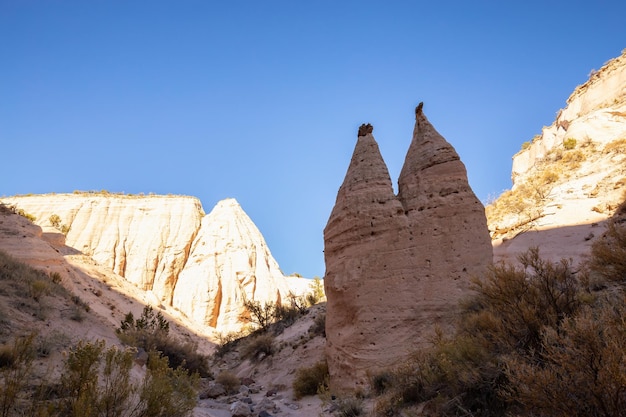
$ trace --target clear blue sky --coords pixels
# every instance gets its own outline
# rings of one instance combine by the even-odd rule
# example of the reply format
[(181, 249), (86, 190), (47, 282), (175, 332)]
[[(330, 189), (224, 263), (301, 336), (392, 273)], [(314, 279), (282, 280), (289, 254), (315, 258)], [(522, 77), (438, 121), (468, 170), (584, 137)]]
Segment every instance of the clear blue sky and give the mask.
[(347, 169), (360, 123), (370, 122), (395, 184), (411, 138), (415, 104), (424, 100), (426, 116), (457, 150), (468, 169), (470, 183), (482, 201), (510, 187), (511, 156), (556, 115), (573, 89), (587, 79), (587, 74), (626, 49), (626, 2), (622, 1), (282, 1), (112, 1), (0, 0), (0, 195), (101, 190), (134, 193), (185, 194), (199, 197), (207, 213), (222, 198), (235, 197), (264, 235), (284, 273), (298, 272), (308, 277), (324, 275), (322, 232)]

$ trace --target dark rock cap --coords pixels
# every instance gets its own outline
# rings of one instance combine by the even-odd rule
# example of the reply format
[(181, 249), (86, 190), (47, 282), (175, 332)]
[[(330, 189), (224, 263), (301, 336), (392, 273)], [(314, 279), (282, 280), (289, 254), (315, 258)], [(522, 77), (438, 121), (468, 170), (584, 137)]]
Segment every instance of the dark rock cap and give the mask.
[(362, 124), (359, 128), (358, 133), (358, 137), (366, 136), (368, 134), (372, 134), (373, 130), (373, 126), (372, 125), (368, 123), (369, 124)]

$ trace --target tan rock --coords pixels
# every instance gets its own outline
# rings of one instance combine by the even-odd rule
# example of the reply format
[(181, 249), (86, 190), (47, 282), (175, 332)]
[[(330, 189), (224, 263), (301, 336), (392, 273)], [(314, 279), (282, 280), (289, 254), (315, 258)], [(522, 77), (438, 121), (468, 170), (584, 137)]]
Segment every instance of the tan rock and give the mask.
[(417, 110), (414, 134), (400, 178), (398, 196), (394, 195), (388, 172), (370, 129), (361, 129), (348, 171), (338, 194), (336, 203), (324, 232), (326, 269), (325, 284), (328, 301), (326, 323), (327, 343), (326, 352), (333, 391), (349, 391), (366, 384), (368, 375), (398, 364), (420, 345), (436, 324), (449, 324), (458, 300), (467, 290), (470, 276), (482, 273), (491, 261), (492, 253), (483, 207), (469, 187), (464, 166), (453, 148), (434, 129), (423, 114), (420, 105)]

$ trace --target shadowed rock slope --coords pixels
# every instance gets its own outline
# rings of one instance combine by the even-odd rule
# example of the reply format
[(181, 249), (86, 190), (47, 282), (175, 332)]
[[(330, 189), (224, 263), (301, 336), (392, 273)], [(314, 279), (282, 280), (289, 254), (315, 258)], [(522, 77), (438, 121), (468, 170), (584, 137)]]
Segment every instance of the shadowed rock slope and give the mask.
[(483, 207), (469, 186), (465, 168), (454, 148), (429, 123), (420, 105), (416, 110), (416, 122), (413, 137), (399, 180), (399, 193), (395, 196), (388, 171), (372, 133), (371, 126), (365, 125), (361, 127), (350, 165), (324, 232), (326, 269), (325, 286), (328, 301), (326, 322), (327, 342), (326, 352), (331, 376), (332, 389), (339, 392), (353, 390), (366, 383), (369, 374), (397, 364), (423, 342), (437, 324), (445, 325), (450, 322), (458, 301), (467, 291), (470, 277), (482, 274), (492, 260), (492, 250)]
[[(155, 304), (174, 307), (196, 323), (223, 331), (239, 330), (243, 324), (240, 318), (244, 311), (243, 298), (265, 302), (279, 302), (290, 294), (290, 288), (259, 230), (234, 199), (221, 200), (210, 214), (205, 215), (197, 198), (181, 196), (148, 196), (142, 197), (106, 194), (81, 193), (23, 196), (1, 199), (4, 204), (14, 206), (35, 217), (35, 223), (43, 228), (43, 238), (65, 240), (64, 244), (78, 252), (83, 253), (127, 280), (153, 298)], [(69, 228), (65, 237), (58, 229)]]

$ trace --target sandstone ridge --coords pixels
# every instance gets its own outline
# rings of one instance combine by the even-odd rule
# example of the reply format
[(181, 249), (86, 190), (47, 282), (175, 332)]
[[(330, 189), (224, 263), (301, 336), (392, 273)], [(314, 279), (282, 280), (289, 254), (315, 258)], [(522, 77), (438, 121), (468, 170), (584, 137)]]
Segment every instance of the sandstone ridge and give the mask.
[[(42, 227), (44, 239), (65, 242), (66, 247), (89, 256), (150, 295), (156, 303), (175, 308), (196, 323), (223, 331), (239, 330), (242, 325), (243, 299), (278, 302), (290, 295), (290, 288), (258, 229), (234, 199), (221, 200), (210, 214), (205, 215), (197, 198), (181, 196), (153, 196), (139, 197), (89, 193), (85, 194), (60, 194), (21, 196), (2, 199), (2, 203), (16, 207), (36, 217), (35, 223)], [(69, 228), (65, 237), (57, 230), (62, 227)], [(51, 222), (52, 216), (57, 216), (56, 228)]]
[(470, 277), (482, 274), (492, 260), (492, 251), (483, 207), (469, 186), (465, 168), (454, 148), (429, 123), (420, 104), (416, 110), (416, 121), (412, 139), (398, 183), (398, 195), (394, 193), (388, 170), (370, 129), (360, 129), (351, 161), (324, 232), (326, 269), (325, 288), (328, 302), (326, 323), (327, 341), (326, 353), (330, 371), (332, 389), (339, 392), (355, 390), (367, 383), (367, 375), (399, 363), (431, 333), (436, 324), (445, 326), (449, 324), (459, 298), (467, 292)]
[(512, 176), (514, 186), (487, 207), (488, 221), (493, 240), (495, 260), (515, 261), (517, 256), (531, 246), (538, 246), (543, 257), (555, 261), (566, 257), (578, 262), (585, 259), (595, 238), (602, 234), (604, 222), (625, 198), (626, 179), (626, 49), (621, 56), (609, 61), (571, 94), (564, 109), (560, 110), (555, 120), (513, 157)]

